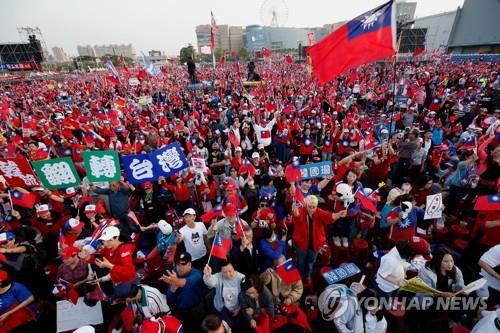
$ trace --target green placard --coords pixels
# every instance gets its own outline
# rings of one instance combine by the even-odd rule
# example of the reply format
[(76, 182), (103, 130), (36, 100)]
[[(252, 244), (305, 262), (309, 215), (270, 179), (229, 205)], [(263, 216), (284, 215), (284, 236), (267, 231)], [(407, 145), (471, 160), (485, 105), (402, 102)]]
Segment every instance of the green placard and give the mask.
[(44, 187), (50, 190), (77, 186), (80, 182), (79, 176), (72, 161), (68, 156), (63, 158), (51, 159), (32, 162), (33, 169), (41, 181)]
[(119, 160), (119, 155), (117, 151), (92, 151), (91, 150), (82, 152), (86, 174), (90, 182), (115, 182), (120, 180), (121, 174)]

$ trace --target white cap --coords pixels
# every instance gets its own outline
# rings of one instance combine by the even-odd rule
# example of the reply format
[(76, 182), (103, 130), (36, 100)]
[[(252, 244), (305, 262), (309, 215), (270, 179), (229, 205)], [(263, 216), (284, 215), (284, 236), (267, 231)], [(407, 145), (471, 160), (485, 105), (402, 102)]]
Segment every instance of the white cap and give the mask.
[(105, 228), (100, 237), (99, 240), (101, 240), (105, 241), (110, 240), (115, 237), (118, 237), (120, 234), (120, 230), (115, 226), (110, 226)]
[(194, 209), (193, 208), (189, 208), (185, 210), (183, 214), (183, 216), (187, 214), (196, 215), (196, 213)]
[(87, 325), (79, 328), (76, 330), (72, 332), (74, 333), (95, 333), (95, 328)]
[(171, 234), (173, 230), (172, 231), (172, 226), (169, 224), (164, 220), (160, 220), (157, 224), (161, 232), (165, 235), (169, 235)]
[(381, 133), (389, 133), (387, 129), (385, 128), (384, 127), (381, 131)]
[(237, 151), (241, 152), (242, 150), (243, 149), (239, 146), (235, 148), (235, 153)]
[(36, 212), (40, 214), (43, 214), (49, 212), (49, 206), (46, 204), (41, 204), (43, 205), (39, 205), (36, 209)]
[(254, 157), (255, 158), (259, 158), (260, 156), (258, 152), (254, 152), (254, 154), (253, 152), (251, 156), (253, 160)]
[(84, 211), (86, 213), (95, 213), (96, 211), (96, 205), (90, 204), (88, 205), (86, 205)]

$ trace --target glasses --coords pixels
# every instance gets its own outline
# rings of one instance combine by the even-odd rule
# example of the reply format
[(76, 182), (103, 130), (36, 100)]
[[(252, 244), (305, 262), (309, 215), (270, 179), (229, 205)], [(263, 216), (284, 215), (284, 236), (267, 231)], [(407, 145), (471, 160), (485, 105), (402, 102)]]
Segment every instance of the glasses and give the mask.
[(269, 204), (265, 203), (261, 203), (259, 207), (262, 208), (269, 207)]

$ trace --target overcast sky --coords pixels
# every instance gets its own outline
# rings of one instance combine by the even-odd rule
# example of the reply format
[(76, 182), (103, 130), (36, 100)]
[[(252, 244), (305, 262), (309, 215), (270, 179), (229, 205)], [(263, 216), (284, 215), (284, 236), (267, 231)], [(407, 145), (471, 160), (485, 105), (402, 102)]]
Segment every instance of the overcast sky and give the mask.
[[(212, 10), (218, 24), (244, 26), (252, 24), (261, 24), (261, 8), (264, 1), (260, 0), (130, 0), (1, 0), (0, 19), (0, 42), (18, 42), (22, 40), (15, 28), (25, 26), (35, 27), (39, 26), (49, 49), (55, 46), (63, 47), (68, 54), (76, 56), (76, 45), (114, 44), (133, 43), (137, 54), (153, 49), (165, 51), (169, 55), (177, 55), (180, 49), (190, 43), (196, 46), (195, 25), (208, 24), (210, 20), (210, 10)], [(385, 2), (384, 0), (284, 0), (288, 18), (285, 26), (302, 27), (313, 27), (350, 19)], [(420, 17), (452, 10), (463, 4), (463, 0), (417, 0), (416, 16)]]

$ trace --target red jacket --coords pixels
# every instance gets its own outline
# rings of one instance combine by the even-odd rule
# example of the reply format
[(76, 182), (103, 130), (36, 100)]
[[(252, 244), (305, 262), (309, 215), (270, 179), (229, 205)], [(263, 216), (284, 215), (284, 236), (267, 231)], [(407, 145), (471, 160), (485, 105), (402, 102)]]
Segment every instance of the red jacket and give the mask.
[(114, 266), (110, 271), (112, 281), (114, 284), (121, 283), (130, 282), (134, 282), (136, 277), (136, 272), (134, 264), (133, 259), (135, 248), (134, 244), (130, 243), (125, 243), (120, 245), (113, 251), (106, 249), (103, 250), (103, 254), (107, 260), (113, 264)]
[[(313, 227), (313, 250), (318, 251), (326, 242), (326, 238), (324, 225), (335, 223), (331, 212), (319, 208), (318, 207), (312, 217)], [(306, 206), (299, 209), (299, 216), (293, 216), (292, 221), (294, 225), (294, 230), (292, 238), (294, 244), (302, 251), (306, 251), (308, 246), (309, 238), (309, 230), (307, 218), (308, 215)]]

